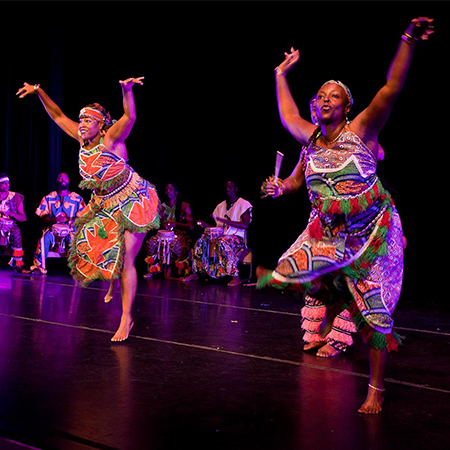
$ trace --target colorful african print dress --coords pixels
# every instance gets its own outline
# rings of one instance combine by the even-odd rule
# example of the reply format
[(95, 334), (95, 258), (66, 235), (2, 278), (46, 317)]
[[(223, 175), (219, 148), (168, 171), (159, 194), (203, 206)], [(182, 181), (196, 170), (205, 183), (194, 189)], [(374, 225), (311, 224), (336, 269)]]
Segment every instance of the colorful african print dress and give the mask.
[(377, 348), (395, 349), (397, 342), (392, 333), (393, 325), (392, 314), (400, 295), (403, 275), (403, 262), (402, 229), (400, 219), (390, 195), (383, 187), (376, 174), (376, 158), (356, 134), (347, 127), (331, 149), (322, 148), (311, 142), (302, 152), (301, 156), (309, 195), (313, 208), (307, 227), (292, 246), (282, 255), (275, 270), (261, 275), (258, 281), (259, 288), (268, 284), (278, 287), (300, 286), (305, 293), (313, 295), (330, 280), (342, 290), (346, 285), (353, 297), (345, 304), (363, 338)]
[(83, 179), (80, 183), (80, 188), (87, 188), (92, 190), (92, 198), (75, 223), (76, 231), (70, 251), (69, 264), (72, 276), (86, 285), (96, 279), (105, 280), (113, 280), (118, 278), (121, 272), (125, 249), (124, 234), (126, 230), (136, 233), (144, 233), (159, 227), (159, 219), (158, 210), (159, 200), (154, 186), (136, 173), (127, 163), (124, 159), (113, 153), (108, 151), (101, 141), (99, 145), (90, 150), (81, 148), (79, 154), (79, 165), (80, 173)]

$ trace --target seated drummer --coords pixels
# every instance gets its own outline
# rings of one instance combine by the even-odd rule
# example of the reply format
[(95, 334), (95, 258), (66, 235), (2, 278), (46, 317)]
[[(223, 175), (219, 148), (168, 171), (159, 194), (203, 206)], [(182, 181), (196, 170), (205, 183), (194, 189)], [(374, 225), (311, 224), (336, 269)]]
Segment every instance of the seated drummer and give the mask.
[[(9, 177), (4, 173), (0, 173), (0, 218), (8, 229), (10, 226), (11, 259), (9, 264), (17, 273), (29, 273), (31, 272), (24, 267), (23, 257), (22, 240), (21, 232), (17, 222), (25, 222), (27, 218), (25, 213), (23, 204), (24, 196), (15, 192), (9, 190), (10, 184)], [(13, 223), (9, 223), (11, 219)]]
[[(185, 276), (190, 273), (191, 266), (189, 257), (192, 245), (192, 239), (189, 234), (194, 230), (194, 223), (190, 204), (184, 201), (178, 185), (174, 182), (166, 183), (164, 194), (164, 200), (160, 205), (159, 213), (160, 215), (160, 230), (173, 231), (174, 235), (170, 241), (168, 250), (170, 262), (174, 262), (181, 276)], [(147, 240), (145, 245), (147, 256), (145, 260), (149, 265), (149, 272), (143, 278), (150, 278), (155, 274), (160, 273), (162, 269), (161, 265), (166, 261), (161, 261), (161, 243), (157, 234)]]
[[(247, 229), (252, 219), (252, 205), (246, 200), (238, 196), (238, 185), (234, 180), (228, 180), (224, 184), (226, 200), (217, 205), (212, 215), (216, 223), (216, 227), (224, 230), (215, 230), (210, 228), (213, 226), (201, 221), (196, 223), (205, 228), (205, 232), (197, 241), (194, 247), (192, 266), (192, 274), (183, 281), (189, 281), (198, 279), (198, 275), (211, 277), (217, 279), (227, 276), (233, 277), (227, 286), (237, 286), (241, 284), (238, 269), (239, 254), (246, 246), (246, 235)], [(222, 236), (215, 237), (218, 233)]]
[[(69, 186), (70, 182), (69, 177), (66, 173), (61, 173), (57, 175), (56, 184), (56, 190), (43, 197), (39, 206), (36, 210), (36, 214), (41, 218), (45, 226), (42, 236), (38, 242), (31, 269), (36, 274), (47, 274), (46, 263), (46, 259), (48, 255), (55, 243), (55, 231), (51, 232), (54, 224), (66, 224), (71, 234), (74, 230), (73, 223), (85, 206), (85, 202), (79, 194), (69, 191)], [(70, 233), (63, 238), (67, 249), (70, 242)]]

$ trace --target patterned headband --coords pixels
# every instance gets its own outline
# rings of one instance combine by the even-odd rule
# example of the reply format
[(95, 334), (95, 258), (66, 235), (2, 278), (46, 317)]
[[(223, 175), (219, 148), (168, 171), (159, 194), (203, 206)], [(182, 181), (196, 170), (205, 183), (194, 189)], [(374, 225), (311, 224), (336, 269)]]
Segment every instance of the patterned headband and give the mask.
[(328, 81), (324, 83), (321, 87), (321, 89), (326, 85), (332, 83), (339, 85), (346, 93), (350, 105), (350, 109), (352, 108), (353, 104), (353, 98), (351, 93), (349, 89), (346, 85), (341, 82), (337, 80), (328, 80)]
[(101, 121), (103, 121), (108, 124), (108, 119), (104, 116), (102, 112), (94, 108), (90, 107), (84, 107), (80, 112), (79, 117), (86, 116), (92, 117)]

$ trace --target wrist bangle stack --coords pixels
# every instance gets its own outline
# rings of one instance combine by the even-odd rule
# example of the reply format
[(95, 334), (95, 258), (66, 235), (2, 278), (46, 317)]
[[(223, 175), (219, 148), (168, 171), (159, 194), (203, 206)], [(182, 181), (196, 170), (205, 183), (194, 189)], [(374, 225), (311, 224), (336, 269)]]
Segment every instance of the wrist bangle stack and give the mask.
[(401, 38), (406, 42), (409, 44), (413, 44), (419, 41), (419, 39), (415, 37), (414, 37), (409, 34), (405, 32), (404, 32)]

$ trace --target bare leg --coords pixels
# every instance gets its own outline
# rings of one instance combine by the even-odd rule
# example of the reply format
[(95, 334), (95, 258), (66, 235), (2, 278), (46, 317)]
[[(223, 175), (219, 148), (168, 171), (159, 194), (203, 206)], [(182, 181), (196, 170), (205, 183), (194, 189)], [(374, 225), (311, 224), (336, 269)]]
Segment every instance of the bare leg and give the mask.
[(320, 327), (320, 335), (324, 340), (326, 337), (330, 332), (332, 328), (333, 322), (337, 316), (342, 310), (342, 306), (336, 303), (332, 305), (327, 305), (326, 310), (326, 315)]
[(104, 298), (104, 302), (107, 303), (111, 300), (113, 296), (116, 283), (116, 281), (115, 280), (110, 282), (110, 285), (108, 290), (107, 293)]
[(133, 325), (132, 311), (137, 289), (137, 272), (134, 264), (135, 259), (141, 247), (146, 235), (145, 233), (132, 233), (126, 230), (124, 235), (125, 241), (125, 257), (121, 277), (122, 311), (122, 315), (119, 327), (117, 331), (111, 340), (114, 342), (120, 342), (127, 339)]
[(370, 379), (367, 397), (363, 405), (359, 408), (358, 412), (368, 414), (377, 414), (381, 412), (384, 399), (383, 397), (384, 385), (384, 376), (387, 358), (387, 349), (379, 350), (372, 347), (367, 344), (368, 350), (370, 369)]

